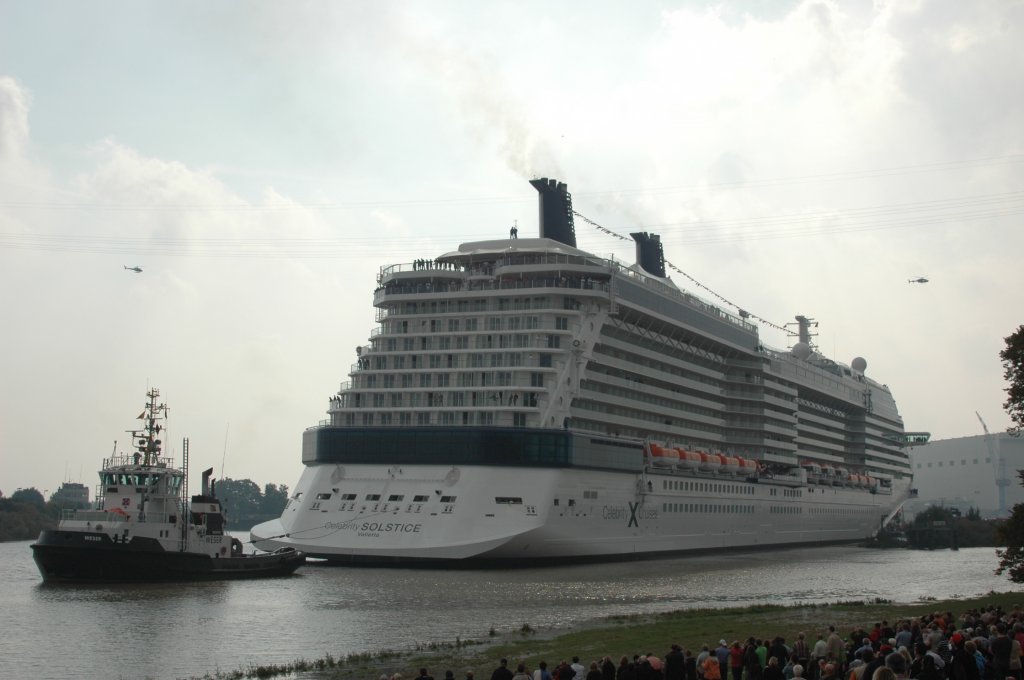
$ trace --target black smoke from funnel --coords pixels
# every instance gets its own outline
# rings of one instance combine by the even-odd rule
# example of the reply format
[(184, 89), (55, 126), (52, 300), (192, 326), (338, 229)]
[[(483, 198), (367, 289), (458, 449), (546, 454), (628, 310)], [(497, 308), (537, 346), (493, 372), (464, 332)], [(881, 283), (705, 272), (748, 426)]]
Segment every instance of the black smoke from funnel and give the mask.
[(576, 241), (571, 196), (567, 190), (567, 185), (552, 179), (543, 178), (530, 180), (530, 184), (539, 192), (540, 238), (548, 238), (576, 248)]
[(645, 271), (658, 277), (665, 278), (665, 267), (662, 246), (659, 235), (642, 232), (630, 233), (636, 244), (636, 262)]

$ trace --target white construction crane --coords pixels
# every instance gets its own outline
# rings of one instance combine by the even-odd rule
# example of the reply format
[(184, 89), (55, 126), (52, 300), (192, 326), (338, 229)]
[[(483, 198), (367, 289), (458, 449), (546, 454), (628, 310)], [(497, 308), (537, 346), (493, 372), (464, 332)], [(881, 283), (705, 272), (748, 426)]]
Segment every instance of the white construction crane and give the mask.
[(981, 423), (985, 434), (985, 442), (993, 467), (995, 474), (995, 482), (998, 492), (998, 517), (1004, 517), (1007, 515), (1006, 501), (1006, 489), (1011, 483), (1006, 473), (1006, 463), (1001, 456), (999, 450), (998, 441), (995, 436), (990, 433), (984, 421), (976, 410), (976, 415)]

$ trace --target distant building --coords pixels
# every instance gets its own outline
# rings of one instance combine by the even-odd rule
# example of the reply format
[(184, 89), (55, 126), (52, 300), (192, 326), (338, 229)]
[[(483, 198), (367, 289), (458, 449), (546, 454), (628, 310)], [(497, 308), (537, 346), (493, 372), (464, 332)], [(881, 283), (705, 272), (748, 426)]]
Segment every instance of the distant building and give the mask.
[(975, 507), (983, 517), (1006, 516), (1015, 504), (1024, 502), (1024, 489), (1017, 471), (1024, 468), (1024, 437), (1012, 437), (1004, 433), (930, 441), (928, 445), (915, 447), (910, 452), (915, 487), (918, 491), (918, 498), (906, 504), (905, 509), (911, 516), (931, 505), (939, 505), (959, 509), (964, 513)]
[(61, 486), (49, 499), (50, 502), (63, 508), (74, 509), (87, 509), (90, 507), (88, 487), (84, 484), (71, 482), (65, 482)]

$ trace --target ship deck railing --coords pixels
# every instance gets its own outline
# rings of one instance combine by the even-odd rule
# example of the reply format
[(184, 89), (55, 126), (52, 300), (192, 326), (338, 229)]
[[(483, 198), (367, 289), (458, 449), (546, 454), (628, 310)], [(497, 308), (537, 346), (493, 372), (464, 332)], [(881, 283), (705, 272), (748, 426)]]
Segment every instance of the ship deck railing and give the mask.
[(477, 280), (453, 281), (436, 285), (426, 282), (417, 283), (391, 284), (375, 290), (374, 304), (380, 303), (386, 296), (399, 295), (415, 295), (435, 293), (445, 293), (516, 290), (524, 290), (550, 288), (561, 288), (577, 290), (592, 290), (607, 296), (610, 288), (607, 282), (588, 277), (575, 276), (505, 279), (495, 280), (490, 278)]
[[(503, 259), (493, 262), (482, 263), (460, 271), (470, 277), (435, 284), (428, 281), (408, 284), (390, 283), (375, 290), (374, 305), (378, 304), (388, 295), (410, 295), (430, 293), (547, 288), (562, 288), (598, 291), (607, 294), (611, 288), (609, 281), (595, 276), (598, 272), (567, 271), (560, 277), (536, 277), (526, 274), (521, 278), (492, 278), (502, 267), (516, 265), (565, 265), (571, 267), (597, 268), (635, 280), (650, 288), (681, 301), (690, 306), (749, 331), (756, 331), (756, 326), (740, 317), (726, 311), (722, 308), (666, 282), (658, 277), (651, 276), (611, 259), (550, 254), (527, 260), (519, 256), (513, 260)], [(383, 268), (379, 280), (382, 284), (390, 275), (411, 269), (410, 265), (398, 264)], [(487, 278), (471, 278), (475, 276)]]
[(100, 522), (116, 523), (121, 522), (154, 523), (170, 523), (172, 515), (164, 513), (157, 514), (151, 513), (124, 513), (112, 510), (99, 510), (63, 509), (61, 515), (61, 521), (71, 521), (95, 523)]

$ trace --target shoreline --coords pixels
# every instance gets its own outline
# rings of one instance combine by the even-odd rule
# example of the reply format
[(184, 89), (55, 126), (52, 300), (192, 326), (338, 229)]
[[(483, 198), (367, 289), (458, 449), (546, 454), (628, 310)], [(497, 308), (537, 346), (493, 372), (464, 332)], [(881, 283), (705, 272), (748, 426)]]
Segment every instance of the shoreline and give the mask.
[(471, 670), (477, 680), (487, 680), (502, 658), (508, 658), (510, 668), (523, 661), (532, 670), (543, 659), (550, 666), (575, 655), (588, 663), (610, 654), (613, 658), (652, 653), (661, 657), (676, 643), (698, 655), (703, 644), (714, 645), (720, 638), (728, 640), (780, 636), (792, 641), (802, 631), (811, 641), (833, 624), (844, 639), (854, 627), (948, 611), (958, 616), (968, 609), (997, 605), (1007, 611), (1024, 602), (1024, 591), (989, 592), (982, 596), (929, 599), (907, 603), (884, 600), (819, 604), (755, 605), (745, 607), (684, 609), (667, 612), (609, 616), (585, 620), (566, 628), (533, 629), (528, 622), (514, 623), (505, 631), (488, 631), (485, 637), (438, 643), (424, 643), (407, 650), (382, 650), (333, 657), (330, 653), (316, 660), (297, 660), (291, 664), (259, 666), (254, 664), (231, 672), (206, 675), (202, 679), (291, 678), (298, 680), (372, 680), (397, 673), (409, 680), (414, 680), (420, 667), (426, 667), (433, 677), (442, 678), (448, 669), (460, 680)]

